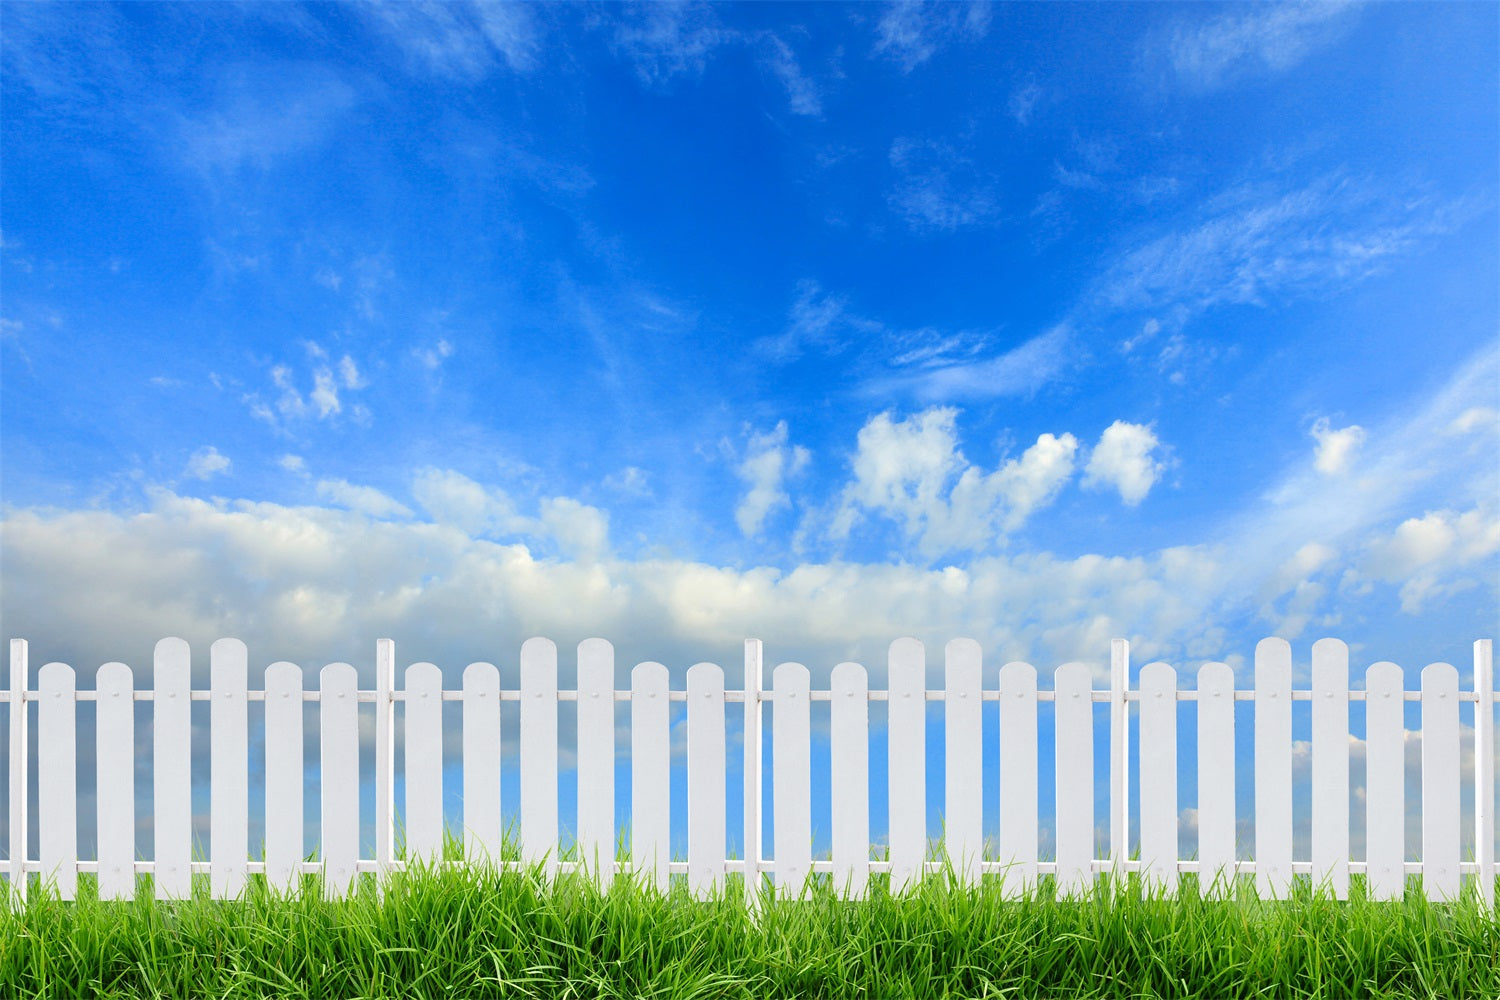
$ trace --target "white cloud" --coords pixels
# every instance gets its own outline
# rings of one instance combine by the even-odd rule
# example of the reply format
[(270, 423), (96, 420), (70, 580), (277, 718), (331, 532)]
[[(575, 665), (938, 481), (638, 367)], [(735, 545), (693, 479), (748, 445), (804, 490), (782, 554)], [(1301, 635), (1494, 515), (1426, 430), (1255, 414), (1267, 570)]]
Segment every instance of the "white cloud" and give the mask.
[(608, 531), (608, 515), (599, 509), (566, 497), (544, 499), (541, 505), (540, 520), (545, 530), (556, 542), (562, 552), (581, 562), (592, 562), (606, 556), (609, 550)]
[(1430, 600), (1458, 593), (1478, 585), (1479, 580), (1454, 576), (1482, 562), (1491, 561), (1500, 550), (1500, 519), (1493, 507), (1479, 506), (1461, 514), (1450, 511), (1436, 511), (1404, 520), (1389, 536), (1376, 538), (1370, 544), (1361, 570), (1368, 576), (1401, 585), (1399, 595), (1403, 612), (1418, 614)]
[(941, 353), (924, 359), (921, 370), (874, 379), (867, 385), (867, 393), (878, 395), (898, 391), (910, 392), (920, 400), (929, 402), (1021, 396), (1031, 393), (1058, 377), (1068, 364), (1071, 333), (1067, 326), (1059, 325), (1001, 354), (982, 358), (953, 358)]
[(510, 498), (503, 490), (484, 486), (456, 471), (428, 468), (419, 471), (414, 478), (412, 494), (417, 501), (437, 523), (451, 525), (475, 537), (498, 535), (506, 536), (529, 532), (535, 528), (536, 523), (519, 515)]
[(324, 419), (341, 411), (341, 405), (335, 380), (332, 371), (326, 368), (321, 368), (314, 373), (314, 388), (309, 397), (316, 408), (319, 418)]
[(1013, 92), (1008, 103), (1008, 109), (1012, 117), (1023, 127), (1029, 125), (1036, 106), (1042, 95), (1041, 88), (1033, 82)]
[(845, 347), (850, 327), (876, 327), (880, 326), (851, 316), (846, 311), (846, 299), (825, 293), (817, 281), (804, 279), (798, 283), (796, 297), (789, 311), (787, 328), (779, 335), (761, 338), (752, 345), (755, 351), (775, 361), (784, 362), (795, 360), (808, 350), (816, 348), (827, 354), (835, 353)]
[(514, 2), (416, 2), (406, 0), (364, 5), (360, 10), (376, 27), (418, 64), (438, 75), (473, 82), (492, 74), (497, 65), (497, 55), (514, 72), (527, 72), (537, 67), (538, 27), (529, 4)]
[(784, 479), (801, 471), (810, 459), (810, 453), (801, 446), (788, 447), (788, 428), (785, 421), (780, 421), (772, 431), (752, 435), (745, 458), (736, 471), (740, 477), (750, 488), (735, 511), (736, 521), (743, 535), (750, 539), (760, 533), (767, 517), (773, 510), (790, 506), (790, 498), (784, 487)]
[(780, 81), (786, 91), (790, 110), (795, 114), (818, 118), (822, 113), (821, 97), (817, 87), (802, 70), (792, 49), (779, 37), (768, 33), (765, 37), (763, 62)]
[(197, 450), (191, 455), (184, 471), (184, 475), (206, 481), (216, 475), (228, 472), (231, 466), (231, 460), (217, 451), (214, 446), (205, 446)]
[(372, 487), (352, 484), (342, 479), (322, 479), (316, 485), (317, 496), (339, 506), (376, 518), (408, 518), (412, 516), (412, 510), (379, 490)]
[(1319, 418), (1309, 432), (1316, 442), (1315, 453), (1315, 467), (1321, 474), (1333, 476), (1347, 472), (1366, 436), (1365, 430), (1357, 424), (1334, 430), (1327, 418)]
[(1105, 430), (1091, 452), (1082, 483), (1085, 487), (1114, 487), (1128, 506), (1136, 506), (1144, 499), (1165, 469), (1165, 464), (1153, 456), (1160, 445), (1151, 427), (1117, 420)]
[(1500, 429), (1500, 411), (1490, 407), (1471, 407), (1454, 419), (1447, 429), (1454, 434), (1468, 434), (1476, 431), (1485, 430), (1493, 432)]
[(722, 45), (737, 39), (736, 33), (722, 28), (711, 5), (671, 0), (665, 0), (626, 9), (615, 25), (613, 47), (632, 63), (641, 81), (648, 85), (661, 85), (679, 75), (697, 75), (702, 73), (711, 54)]
[(944, 233), (988, 222), (995, 217), (999, 206), (989, 175), (979, 164), (943, 143), (899, 137), (891, 145), (889, 160), (895, 174), (895, 181), (888, 194), (888, 203), (915, 233), (921, 234)]
[(362, 377), (355, 363), (350, 356), (346, 354), (341, 359), (338, 366), (340, 379), (344, 388), (355, 390), (365, 387), (368, 383)]
[(199, 117), (181, 122), (175, 149), (193, 168), (211, 176), (223, 176), (247, 168), (266, 170), (279, 162), (322, 146), (357, 102), (357, 92), (329, 69), (312, 64), (269, 64), (252, 70), (244, 62), (222, 75), (221, 88), (230, 96)]
[(942, 45), (954, 40), (983, 38), (987, 31), (990, 17), (988, 2), (954, 3), (925, 3), (921, 0), (897, 0), (888, 4), (877, 25), (877, 36), (874, 52), (896, 61), (904, 73), (908, 73), (932, 57)]
[(304, 473), (306, 470), (305, 461), (301, 456), (289, 453), (283, 455), (278, 462), (279, 466), (286, 471), (296, 473)]
[[(1284, 73), (1305, 59), (1310, 53), (1336, 39), (1342, 29), (1341, 18), (1357, 5), (1339, 0), (1320, 0), (1316, 2), (1286, 3), (1249, 7), (1192, 27), (1179, 27), (1168, 43), (1168, 55), (1174, 69), (1184, 82), (1208, 90), (1240, 77), (1259, 72)], [(1196, 11), (1215, 8), (1187, 8)]]
[(453, 346), (447, 339), (439, 339), (433, 346), (415, 349), (413, 353), (422, 365), (431, 370), (437, 369), (445, 359), (453, 355)]
[(649, 483), (649, 476), (644, 469), (634, 466), (628, 466), (618, 472), (605, 477), (602, 484), (605, 489), (625, 496), (650, 497), (652, 493)]

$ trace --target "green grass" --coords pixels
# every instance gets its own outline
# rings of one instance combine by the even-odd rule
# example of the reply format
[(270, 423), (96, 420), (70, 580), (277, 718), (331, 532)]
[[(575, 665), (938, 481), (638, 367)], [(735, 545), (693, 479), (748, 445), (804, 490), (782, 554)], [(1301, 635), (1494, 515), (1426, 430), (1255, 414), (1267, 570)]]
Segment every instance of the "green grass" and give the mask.
[[(1459, 903), (1429, 902), (1413, 887), (1401, 903), (1371, 902), (1357, 875), (1348, 901), (1335, 901), (1301, 884), (1288, 902), (1259, 903), (1246, 880), (1226, 898), (1201, 898), (1192, 875), (1174, 900), (1141, 889), (1137, 879), (1101, 884), (1087, 899), (1055, 899), (1047, 878), (1028, 899), (1002, 901), (991, 876), (980, 891), (963, 891), (942, 874), (893, 899), (886, 875), (873, 876), (867, 901), (840, 900), (822, 875), (798, 903), (764, 896), (758, 922), (743, 906), (740, 876), (730, 875), (726, 891), (703, 903), (692, 899), (678, 877), (668, 897), (622, 876), (608, 894), (569, 874), (549, 883), (539, 867), (523, 872), (460, 864), (434, 868), (418, 865), (389, 877), (382, 899), (368, 875), (346, 901), (324, 902), (318, 878), (304, 875), (300, 890), (281, 895), (255, 875), (237, 901), (211, 901), (204, 876), (196, 876), (192, 901), (153, 902), (146, 877), (134, 902), (99, 902), (94, 878), (82, 874), (76, 903), (34, 890), (21, 910), (0, 909), (0, 997), (174, 997), (439, 998), (484, 997), (673, 998), (764, 997), (1500, 997), (1500, 927), (1477, 902), (1471, 881)], [(508, 840), (501, 857), (519, 856)]]

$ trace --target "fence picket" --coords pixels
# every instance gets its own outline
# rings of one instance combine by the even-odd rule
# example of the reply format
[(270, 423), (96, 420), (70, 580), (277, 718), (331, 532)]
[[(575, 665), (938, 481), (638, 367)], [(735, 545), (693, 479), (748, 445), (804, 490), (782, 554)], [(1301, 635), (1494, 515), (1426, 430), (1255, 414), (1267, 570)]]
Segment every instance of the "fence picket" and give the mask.
[(331, 663), (320, 670), (320, 793), (321, 851), (325, 899), (339, 899), (346, 895), (357, 872), (356, 864), (359, 856), (359, 736), (356, 668), (347, 663)]
[(666, 895), (670, 887), (670, 774), (669, 671), (657, 661), (638, 664), (632, 671), (632, 804), (631, 863), (637, 877), (652, 876), (658, 890)]
[(153, 673), (153, 774), (154, 851), (153, 892), (156, 898), (164, 900), (186, 899), (190, 896), (192, 848), (191, 783), (191, 677), (189, 644), (178, 637), (162, 638), (155, 646)]
[(29, 645), (25, 639), (12, 639), (10, 643), (9, 776), (9, 860), (7, 864), (10, 880), (9, 906), (19, 908), (25, 904), (29, 879), (26, 868), (29, 833), (29, 777), (27, 764), (28, 736), (28, 717), (26, 695), (29, 679)]
[(218, 899), (235, 898), (242, 893), (247, 877), (248, 845), (248, 653), (245, 643), (237, 639), (219, 639), (211, 646), (211, 737), (210, 880), (212, 896)]
[(1004, 898), (1016, 898), (1037, 884), (1039, 804), (1037, 671), (1031, 664), (1011, 661), (1003, 666), (1000, 673), (1000, 822), (999, 845), (1000, 859), (1004, 864), (1002, 889)]
[(773, 775), (775, 881), (778, 897), (799, 898), (811, 874), (810, 710), (809, 686), (810, 676), (806, 667), (797, 663), (782, 663), (773, 670), (773, 687), (775, 694), (773, 725)]
[(466, 667), (462, 678), (463, 802), (464, 856), (469, 863), (499, 866), (501, 862), (502, 826), (501, 783), (501, 705), (499, 672), (494, 664), (476, 661)]
[(443, 815), (442, 676), (440, 668), (431, 663), (422, 662), (409, 666), (404, 674), (405, 702), (405, 852), (408, 863), (418, 858), (442, 860), (444, 830)]
[(304, 773), (303, 676), (301, 668), (290, 662), (276, 662), (266, 669), (264, 678), (266, 747), (265, 802), (265, 840), (264, 855), (267, 884), (285, 891), (299, 885), (304, 835)]
[(856, 899), (866, 898), (869, 875), (869, 792), (868, 677), (863, 665), (845, 661), (834, 668), (831, 676), (830, 747), (831, 769), (830, 780), (833, 887)]
[(1234, 677), (1232, 668), (1223, 663), (1207, 663), (1198, 672), (1198, 763), (1199, 892), (1207, 896), (1221, 880), (1227, 896), (1234, 883), (1236, 854), (1235, 825)]
[(96, 676), (97, 702), (96, 754), (98, 857), (98, 895), (101, 900), (133, 899), (135, 894), (134, 681), (131, 669), (123, 663), (111, 662), (101, 666)]
[(925, 651), (921, 642), (912, 638), (898, 638), (890, 644), (888, 658), (888, 817), (891, 893), (900, 893), (921, 879), (926, 861), (925, 706)]
[(1311, 832), (1312, 880), (1314, 886), (1327, 885), (1336, 899), (1347, 899), (1349, 883), (1349, 674), (1347, 645), (1336, 639), (1321, 639), (1314, 643), (1312, 653), (1312, 809)]
[(687, 671), (688, 835), (689, 888), (698, 898), (705, 899), (714, 889), (723, 890), (725, 867), (726, 833), (725, 728), (724, 671), (714, 663), (697, 663)]
[(1092, 861), (1095, 855), (1094, 830), (1094, 740), (1091, 671), (1086, 663), (1069, 663), (1057, 668), (1054, 679), (1056, 714), (1056, 882), (1059, 895), (1085, 894), (1093, 885)]
[(1375, 899), (1398, 900), (1404, 895), (1405, 823), (1405, 750), (1403, 672), (1397, 664), (1382, 661), (1369, 666), (1366, 675), (1366, 762), (1367, 878), (1370, 893)]
[(589, 871), (600, 873), (599, 883), (607, 890), (615, 875), (615, 668), (613, 646), (603, 639), (589, 638), (578, 645), (577, 753), (578, 761), (578, 838), (580, 854)]
[(945, 648), (945, 734), (946, 765), (944, 846), (962, 885), (968, 887), (979, 886), (982, 856), (982, 653), (979, 644), (971, 639), (954, 639)]
[(1267, 638), (1257, 644), (1255, 657), (1254, 748), (1256, 889), (1260, 898), (1286, 898), (1292, 878), (1291, 646), (1285, 639)]
[(1175, 896), (1178, 885), (1179, 833), (1177, 809), (1178, 758), (1177, 747), (1177, 674), (1171, 666), (1161, 661), (1144, 665), (1140, 673), (1140, 716), (1139, 785), (1142, 790), (1140, 813), (1140, 860), (1143, 879), (1162, 883), (1168, 896)]
[(520, 660), (521, 701), (520, 706), (520, 781), (522, 857), (528, 866), (542, 861), (548, 879), (556, 875), (558, 834), (557, 736), (559, 707), (557, 692), (557, 653), (555, 644), (547, 638), (531, 638), (522, 645)]
[(76, 894), (77, 855), (76, 776), (76, 681), (73, 669), (64, 663), (45, 664), (38, 673), (40, 701), (38, 715), (38, 832), (40, 840), (38, 847), (42, 882), (53, 880), (62, 900), (73, 900)]
[(1423, 890), (1429, 899), (1456, 899), (1460, 889), (1459, 854), (1459, 776), (1458, 673), (1451, 664), (1434, 663), (1423, 669), (1421, 676), (1422, 764), (1422, 824)]

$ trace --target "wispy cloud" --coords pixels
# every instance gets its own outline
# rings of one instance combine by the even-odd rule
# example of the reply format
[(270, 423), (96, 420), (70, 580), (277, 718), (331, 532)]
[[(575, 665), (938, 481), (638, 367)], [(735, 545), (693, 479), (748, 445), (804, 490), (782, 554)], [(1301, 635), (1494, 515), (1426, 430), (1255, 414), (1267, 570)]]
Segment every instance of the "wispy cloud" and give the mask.
[(422, 68), (445, 77), (473, 82), (490, 75), (502, 61), (511, 71), (523, 73), (533, 70), (539, 62), (539, 28), (533, 6), (516, 0), (491, 0), (487, 2), (422, 2), (418, 0), (393, 0), (360, 7), (366, 18)]
[(968, 3), (926, 2), (922, 0), (897, 0), (887, 5), (877, 24), (874, 52), (892, 60), (906, 73), (932, 58), (943, 45), (960, 40), (976, 40), (984, 37), (989, 27), (990, 13), (988, 0), (974, 0)]
[(992, 180), (974, 160), (944, 143), (900, 136), (892, 143), (888, 159), (896, 177), (888, 194), (888, 204), (918, 234), (944, 233), (991, 221), (995, 218), (999, 207)]
[(356, 89), (330, 70), (320, 66), (299, 64), (246, 64), (227, 70), (220, 83), (221, 98), (211, 110), (181, 120), (179, 125), (180, 155), (196, 170), (214, 174), (233, 173), (243, 168), (268, 169), (286, 158), (318, 148), (331, 137), (341, 120), (359, 102)]
[(195, 451), (190, 457), (184, 471), (185, 476), (205, 481), (216, 475), (227, 473), (231, 467), (231, 459), (221, 454), (214, 446), (205, 446)]
[(680, 75), (697, 75), (702, 73), (715, 49), (738, 39), (738, 34), (722, 26), (711, 5), (683, 0), (663, 0), (629, 6), (613, 27), (612, 45), (616, 51), (631, 63), (642, 82), (649, 85), (661, 85)]
[(875, 396), (901, 391), (926, 402), (1023, 396), (1033, 392), (1060, 376), (1067, 369), (1071, 334), (1066, 325), (1059, 325), (998, 355), (958, 358), (940, 355), (926, 359), (920, 370), (890, 373), (873, 379), (866, 384), (866, 391)]
[[(1170, 64), (1181, 80), (1199, 89), (1212, 89), (1247, 75), (1284, 72), (1338, 37), (1359, 4), (1345, 0), (1318, 0), (1311, 2), (1269, 4), (1236, 9), (1234, 13), (1223, 14), (1203, 23), (1178, 25), (1164, 44)], [(1193, 16), (1213, 7), (1184, 8)]]
[(775, 34), (766, 33), (761, 44), (762, 60), (785, 89), (790, 110), (795, 114), (818, 118), (822, 113), (822, 99), (817, 85), (803, 71), (792, 48)]

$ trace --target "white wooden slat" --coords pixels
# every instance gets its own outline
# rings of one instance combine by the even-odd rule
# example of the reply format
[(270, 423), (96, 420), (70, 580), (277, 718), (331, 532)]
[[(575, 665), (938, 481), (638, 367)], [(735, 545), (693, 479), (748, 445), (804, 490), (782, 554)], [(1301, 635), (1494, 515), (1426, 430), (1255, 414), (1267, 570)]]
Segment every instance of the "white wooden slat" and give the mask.
[(580, 643), (578, 649), (578, 701), (577, 705), (578, 761), (578, 839), (581, 858), (603, 888), (608, 889), (614, 879), (616, 848), (615, 804), (615, 666), (613, 646), (606, 640), (591, 637)]
[(763, 829), (762, 810), (764, 788), (762, 764), (762, 732), (763, 706), (761, 700), (763, 665), (763, 643), (757, 639), (746, 639), (744, 647), (744, 759), (743, 763), (744, 821), (744, 855), (747, 865), (746, 876), (742, 883), (746, 908), (752, 917), (758, 920), (765, 877), (761, 870)]
[(501, 751), (502, 738), (500, 675), (496, 666), (486, 661), (468, 664), (463, 674), (462, 731), (464, 856), (467, 864), (499, 867), (502, 861)]
[(1143, 880), (1161, 884), (1168, 896), (1175, 896), (1179, 883), (1178, 861), (1180, 857), (1178, 813), (1177, 678), (1175, 670), (1163, 661), (1144, 665), (1140, 671), (1139, 758), (1139, 785), (1142, 790), (1140, 812), (1141, 845), (1140, 858)]
[(1498, 904), (1495, 893), (1496, 857), (1495, 839), (1497, 830), (1495, 822), (1495, 700), (1493, 657), (1493, 639), (1476, 640), (1473, 646), (1476, 701), (1475, 716), (1475, 824), (1478, 897), (1486, 908), (1493, 910)]
[(100, 900), (128, 900), (134, 898), (136, 878), (134, 775), (135, 761), (134, 730), (134, 681), (132, 671), (123, 663), (113, 662), (102, 665), (96, 675), (97, 703), (96, 751), (98, 858), (98, 891)]
[(1267, 638), (1257, 644), (1255, 657), (1254, 748), (1256, 891), (1260, 899), (1287, 898), (1292, 882), (1292, 833), (1291, 646), (1285, 639)]
[(834, 668), (831, 675), (830, 736), (831, 769), (830, 780), (833, 887), (836, 893), (855, 899), (867, 898), (870, 854), (868, 677), (863, 665), (844, 661)]
[(210, 887), (214, 899), (237, 898), (243, 891), (247, 877), (249, 792), (248, 787), (248, 653), (244, 641), (223, 637), (211, 646), (211, 707), (210, 711), (211, 747)]
[(1110, 790), (1109, 809), (1111, 874), (1118, 884), (1123, 884), (1126, 876), (1125, 863), (1129, 853), (1129, 768), (1129, 711), (1126, 697), (1129, 687), (1129, 642), (1122, 639), (1111, 639), (1110, 736), (1108, 749)]
[(1314, 887), (1326, 886), (1336, 899), (1348, 899), (1350, 842), (1349, 787), (1349, 672), (1347, 647), (1341, 640), (1325, 638), (1314, 643), (1312, 653), (1312, 798), (1311, 841), (1312, 883)]
[(1405, 784), (1404, 677), (1400, 666), (1390, 662), (1378, 662), (1369, 667), (1366, 674), (1366, 775), (1367, 880), (1371, 897), (1382, 900), (1400, 900), (1404, 895), (1405, 823)]
[(423, 662), (410, 665), (404, 674), (405, 700), (405, 855), (408, 864), (417, 859), (442, 861), (443, 843), (442, 672), (435, 664)]
[(972, 887), (979, 886), (982, 858), (982, 650), (973, 639), (954, 639), (945, 646), (945, 753), (946, 759), (944, 848), (962, 885)]
[(74, 900), (76, 893), (77, 860), (76, 770), (76, 683), (73, 669), (66, 664), (53, 662), (45, 665), (39, 670), (38, 753), (39, 856), (42, 884), (53, 883), (62, 900)]
[(1421, 677), (1422, 761), (1422, 888), (1428, 900), (1457, 899), (1460, 890), (1459, 851), (1460, 838), (1458, 673), (1451, 664), (1435, 662), (1423, 669)]
[(1057, 888), (1059, 896), (1085, 894), (1092, 888), (1094, 879), (1091, 863), (1095, 855), (1094, 832), (1095, 809), (1092, 680), (1089, 665), (1082, 663), (1067, 663), (1057, 669), (1054, 681), (1056, 703), (1056, 856)]
[(378, 639), (376, 646), (375, 683), (375, 787), (375, 838), (376, 860), (379, 871), (376, 883), (377, 894), (383, 894), (384, 884), (391, 870), (394, 856), (395, 830), (394, 785), (395, 781), (394, 752), (395, 743), (393, 690), (396, 677), (395, 646), (393, 639)]
[(810, 675), (806, 667), (797, 663), (782, 663), (773, 670), (773, 686), (775, 694), (773, 721), (773, 769), (775, 880), (778, 897), (798, 899), (807, 884), (811, 870), (810, 696)]
[(687, 671), (688, 838), (689, 888), (698, 899), (707, 899), (714, 890), (722, 891), (724, 886), (726, 839), (726, 747), (724, 673), (715, 663), (697, 663)]
[(9, 830), (10, 858), (8, 864), (11, 891), (9, 897), (11, 908), (18, 909), (25, 905), (28, 885), (25, 863), (27, 859), (29, 787), (28, 718), (25, 696), (29, 675), (29, 648), (25, 639), (12, 639), (10, 643), (10, 694)]
[(924, 873), (926, 856), (925, 706), (925, 648), (916, 638), (902, 637), (890, 643), (888, 658), (888, 820), (890, 863), (890, 892), (898, 894), (918, 884)]
[(1005, 664), (1000, 671), (1000, 815), (999, 849), (1000, 859), (1007, 866), (1002, 872), (1002, 893), (1004, 898), (1016, 898), (1037, 884), (1039, 806), (1038, 801), (1038, 720), (1037, 671), (1031, 664), (1016, 661)]
[(1213, 894), (1229, 895), (1235, 880), (1235, 813), (1234, 673), (1225, 663), (1206, 663), (1198, 671), (1198, 828), (1199, 890), (1204, 897)]
[(555, 878), (558, 846), (558, 777), (557, 773), (559, 700), (557, 694), (557, 653), (555, 644), (547, 638), (530, 638), (523, 644), (520, 656), (520, 787), (522, 860), (528, 866), (545, 861), (544, 869), (549, 880)]
[(303, 672), (295, 663), (280, 661), (267, 666), (264, 679), (266, 748), (265, 769), (265, 859), (267, 885), (283, 892), (291, 892), (300, 884), (300, 865), (304, 852), (304, 773)]
[(341, 899), (349, 892), (357, 872), (356, 865), (359, 852), (359, 746), (357, 670), (349, 663), (331, 663), (320, 670), (320, 789), (321, 859), (323, 863), (324, 895), (327, 899)]
[(634, 874), (644, 884), (648, 878), (664, 896), (670, 889), (670, 780), (669, 673), (663, 664), (645, 661), (632, 670), (632, 715), (631, 861)]
[(181, 638), (171, 637), (160, 640), (154, 648), (152, 721), (153, 760), (154, 869), (152, 879), (154, 898), (161, 900), (188, 899), (191, 889), (192, 833), (191, 798), (191, 677), (189, 644)]

